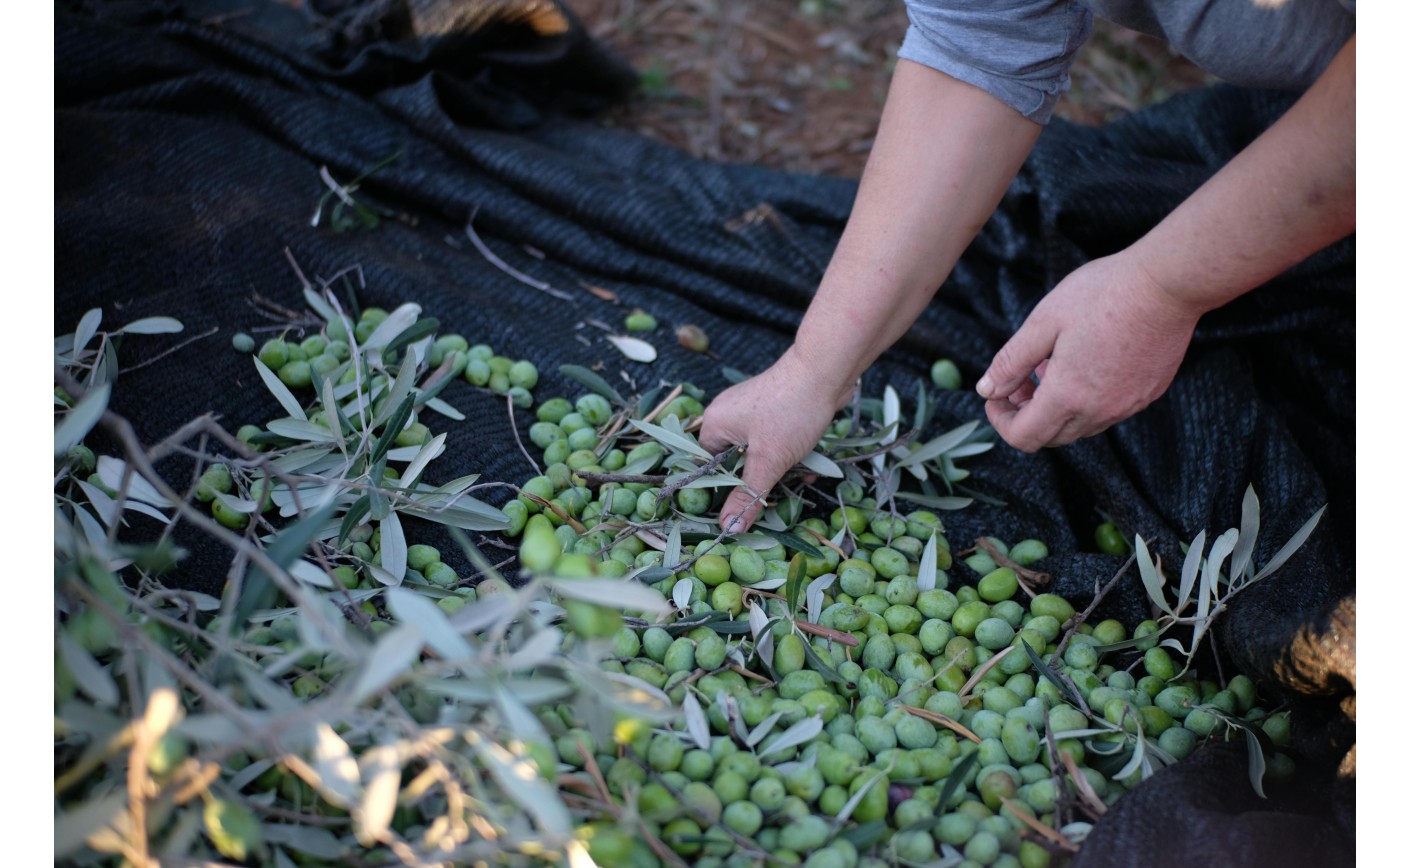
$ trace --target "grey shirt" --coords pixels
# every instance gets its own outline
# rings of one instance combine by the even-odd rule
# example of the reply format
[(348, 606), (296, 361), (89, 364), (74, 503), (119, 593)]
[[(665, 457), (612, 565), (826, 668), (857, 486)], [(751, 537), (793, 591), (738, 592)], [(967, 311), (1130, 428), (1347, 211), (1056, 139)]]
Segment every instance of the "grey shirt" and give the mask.
[(928, 66), (982, 89), (1038, 123), (1047, 123), (1059, 98), (1069, 85), (1068, 71), (1078, 49), (1089, 36), (1094, 14), (1136, 31), (1160, 37), (1207, 72), (1238, 85), (1295, 90), (1307, 89), (1355, 31), (1354, 0), (1284, 0), (1280, 3), (1247, 0), (951, 0), (906, 0), (911, 23), (898, 56)]

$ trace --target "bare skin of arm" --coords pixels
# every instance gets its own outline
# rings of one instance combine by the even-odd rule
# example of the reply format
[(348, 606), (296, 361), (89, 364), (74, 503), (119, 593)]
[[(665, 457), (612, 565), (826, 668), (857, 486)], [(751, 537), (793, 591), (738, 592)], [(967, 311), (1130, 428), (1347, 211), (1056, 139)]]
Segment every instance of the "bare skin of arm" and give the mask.
[(955, 262), (992, 213), (1042, 129), (988, 93), (922, 65), (903, 60), (897, 65), (873, 151), (861, 182), (852, 214), (792, 346), (765, 372), (720, 394), (706, 410), (699, 441), (713, 453), (732, 445), (748, 444), (742, 474), (745, 486), (734, 491), (721, 509), (722, 521), (737, 530), (747, 530), (762, 507), (762, 496), (816, 444), (836, 411), (848, 402), (857, 379), (917, 318)]
[[(1258, 286), (1355, 230), (1355, 40), (1354, 35), (1315, 83), (1286, 114), (1137, 243), (1118, 254), (1091, 262), (1072, 273), (1048, 294), (999, 353), (977, 385), (992, 425), (1008, 443), (1025, 451), (1064, 444), (1097, 433), (1143, 409), (1167, 389), (1185, 355), (1197, 318)], [(1035, 387), (1028, 375), (1036, 371), (1042, 384)]]

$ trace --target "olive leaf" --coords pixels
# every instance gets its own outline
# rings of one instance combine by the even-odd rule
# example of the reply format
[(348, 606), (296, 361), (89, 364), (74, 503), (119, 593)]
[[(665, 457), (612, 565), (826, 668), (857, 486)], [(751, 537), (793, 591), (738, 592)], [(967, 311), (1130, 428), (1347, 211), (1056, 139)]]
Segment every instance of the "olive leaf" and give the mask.
[(657, 352), (654, 346), (642, 339), (628, 336), (606, 335), (606, 340), (613, 344), (624, 356), (633, 361), (641, 363), (650, 363), (655, 361), (657, 357)]
[(90, 389), (76, 405), (64, 415), (63, 421), (55, 428), (55, 457), (61, 457), (85, 438), (101, 418), (107, 407), (111, 391), (111, 384), (105, 383)]
[(605, 379), (590, 369), (577, 365), (566, 364), (559, 367), (559, 373), (618, 405), (626, 405), (626, 401)]
[(180, 321), (168, 316), (155, 316), (137, 320), (118, 329), (114, 334), (146, 334), (144, 335), (174, 333), (182, 331), (184, 327)]
[(340, 807), (347, 807), (355, 801), (361, 783), (358, 765), (347, 744), (326, 722), (320, 721), (314, 725), (315, 737), (313, 756), (313, 767), (319, 773), (317, 788), (321, 795), (331, 803)]
[(758, 752), (759, 759), (763, 758), (809, 741), (822, 732), (824, 725), (820, 713), (798, 721), (782, 733), (769, 745)]
[(307, 417), (300, 403), (288, 388), (268, 366), (256, 356), (252, 359), (262, 380), (276, 400), (291, 418), (307, 422)]
[(923, 550), (917, 571), (917, 587), (921, 592), (934, 589), (938, 580), (938, 556), (937, 533), (933, 529)]
[(689, 734), (698, 748), (702, 750), (708, 750), (710, 746), (709, 724), (695, 694), (688, 692), (682, 702), (682, 709)]

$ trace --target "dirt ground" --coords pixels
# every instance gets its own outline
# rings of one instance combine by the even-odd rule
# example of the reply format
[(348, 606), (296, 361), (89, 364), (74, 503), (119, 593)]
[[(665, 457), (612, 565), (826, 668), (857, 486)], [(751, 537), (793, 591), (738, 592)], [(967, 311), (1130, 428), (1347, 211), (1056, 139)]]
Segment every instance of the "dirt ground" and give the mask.
[[(630, 61), (641, 75), (641, 90), (632, 102), (609, 113), (607, 121), (675, 145), (698, 157), (762, 165), (777, 169), (859, 177), (868, 155), (907, 18), (902, 0), (566, 0), (592, 34)], [(1203, 72), (1169, 50), (1163, 41), (1101, 22), (1072, 69), (1073, 86), (1057, 114), (1078, 123), (1101, 123), (1207, 80)]]

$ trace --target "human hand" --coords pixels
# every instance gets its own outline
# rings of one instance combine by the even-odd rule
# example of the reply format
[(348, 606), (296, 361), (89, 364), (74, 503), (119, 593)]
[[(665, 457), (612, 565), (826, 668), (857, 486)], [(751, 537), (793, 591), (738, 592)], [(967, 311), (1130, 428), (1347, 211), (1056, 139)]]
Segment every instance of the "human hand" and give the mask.
[[(986, 400), (986, 415), (1002, 438), (1014, 447), (1029, 453), (1045, 446), (1060, 446), (1103, 431), (1146, 407), (1167, 390), (1185, 354), (1200, 310), (1171, 296), (1149, 276), (1132, 254), (1122, 253), (1087, 263), (1058, 284), (1037, 306), (1016, 333), (997, 354), (976, 388)], [(1036, 374), (1040, 383), (1035, 386), (1029, 374)]]
[(816, 447), (840, 403), (825, 389), (820, 389), (806, 368), (791, 353), (787, 353), (765, 372), (721, 392), (706, 408), (698, 440), (706, 450), (716, 454), (731, 445), (746, 446), (741, 477), (746, 485), (734, 488), (721, 509), (721, 526), (731, 533), (747, 531), (764, 507), (764, 498), (790, 468)]

